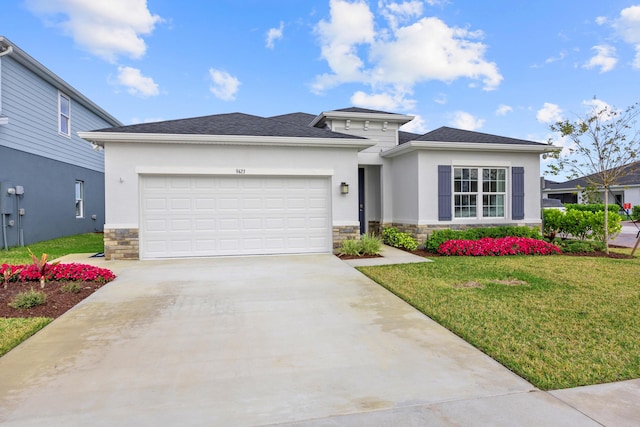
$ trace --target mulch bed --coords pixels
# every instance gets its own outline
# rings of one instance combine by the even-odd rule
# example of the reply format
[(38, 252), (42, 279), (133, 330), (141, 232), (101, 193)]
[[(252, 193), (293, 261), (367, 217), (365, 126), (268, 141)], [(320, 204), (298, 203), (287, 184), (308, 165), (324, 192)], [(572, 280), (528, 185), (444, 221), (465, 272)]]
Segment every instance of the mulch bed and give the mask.
[(359, 256), (349, 255), (335, 255), (339, 258), (343, 260), (361, 259), (372, 258), (379, 258), (383, 256), (381, 255), (378, 254), (374, 255), (363, 255)]
[[(39, 282), (10, 282), (5, 290), (0, 283), (0, 318), (12, 318), (43, 317), (56, 318), (60, 316), (100, 288), (106, 283), (94, 282), (77, 282), (81, 290), (76, 293), (64, 292), (60, 289), (68, 282), (54, 282), (46, 282), (44, 289), (40, 288)], [(28, 309), (16, 309), (8, 305), (18, 293), (28, 291), (33, 288), (35, 290), (42, 291), (47, 295), (45, 303)]]
[[(565, 256), (588, 257), (597, 257), (617, 259), (633, 259), (636, 257), (626, 254), (614, 252), (610, 252), (608, 255), (604, 252), (595, 251), (597, 252), (564, 253), (560, 254)], [(419, 249), (411, 252), (412, 254), (417, 255), (422, 257), (431, 258), (441, 257), (441, 255), (428, 252), (423, 249)], [(617, 246), (610, 245), (611, 249), (612, 248)]]

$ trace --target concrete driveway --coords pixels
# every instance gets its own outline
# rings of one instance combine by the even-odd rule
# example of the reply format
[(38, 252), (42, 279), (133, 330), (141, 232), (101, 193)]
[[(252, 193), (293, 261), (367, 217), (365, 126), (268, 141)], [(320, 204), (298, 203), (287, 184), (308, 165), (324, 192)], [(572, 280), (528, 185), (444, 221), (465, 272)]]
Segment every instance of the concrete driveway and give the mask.
[(332, 255), (303, 256), (253, 257), (113, 263), (120, 277), (0, 359), (0, 424), (13, 426), (162, 425), (250, 426), (259, 425), (346, 426), (366, 425), (409, 426), (436, 425), (599, 425), (550, 394), (542, 392), (421, 314)]

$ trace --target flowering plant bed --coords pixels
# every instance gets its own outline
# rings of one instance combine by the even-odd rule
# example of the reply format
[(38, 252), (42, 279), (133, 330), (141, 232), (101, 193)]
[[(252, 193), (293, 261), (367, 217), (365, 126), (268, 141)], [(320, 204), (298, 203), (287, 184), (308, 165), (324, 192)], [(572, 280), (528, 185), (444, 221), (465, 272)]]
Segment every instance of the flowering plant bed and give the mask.
[[(115, 275), (110, 270), (84, 264), (71, 263), (65, 264), (47, 265), (44, 288), (40, 284), (40, 271), (35, 265), (13, 265), (3, 264), (0, 268), (0, 276), (5, 278), (4, 283), (0, 287), (0, 318), (35, 317), (57, 318), (107, 283), (115, 279)], [(44, 303), (28, 308), (15, 308), (10, 306), (18, 294), (31, 291), (32, 290), (42, 292), (47, 296)]]
[(449, 240), (441, 244), (438, 249), (438, 254), (448, 256), (494, 256), (517, 255), (549, 255), (562, 253), (559, 247), (547, 242), (535, 239), (523, 237), (507, 237), (503, 238), (484, 238), (477, 240)]

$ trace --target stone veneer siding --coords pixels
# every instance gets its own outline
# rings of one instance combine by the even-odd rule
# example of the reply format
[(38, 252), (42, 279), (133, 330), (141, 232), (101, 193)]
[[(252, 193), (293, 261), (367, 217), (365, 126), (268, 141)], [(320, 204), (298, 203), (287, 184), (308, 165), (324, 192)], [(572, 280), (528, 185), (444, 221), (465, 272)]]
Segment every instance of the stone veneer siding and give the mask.
[(351, 239), (360, 240), (360, 230), (359, 226), (334, 226), (332, 230), (333, 240), (333, 249), (340, 247), (343, 241)]
[(398, 231), (408, 233), (415, 238), (420, 246), (422, 247), (431, 232), (438, 230), (448, 229), (455, 230), (463, 230), (473, 228), (484, 228), (504, 226), (525, 226), (541, 230), (541, 222), (536, 223), (521, 223), (499, 224), (453, 224), (449, 223), (440, 225), (441, 224), (420, 225), (396, 223), (387, 223), (383, 224), (383, 228), (396, 227)]
[(104, 236), (105, 260), (139, 260), (139, 233), (137, 228), (132, 228), (130, 229), (104, 229)]

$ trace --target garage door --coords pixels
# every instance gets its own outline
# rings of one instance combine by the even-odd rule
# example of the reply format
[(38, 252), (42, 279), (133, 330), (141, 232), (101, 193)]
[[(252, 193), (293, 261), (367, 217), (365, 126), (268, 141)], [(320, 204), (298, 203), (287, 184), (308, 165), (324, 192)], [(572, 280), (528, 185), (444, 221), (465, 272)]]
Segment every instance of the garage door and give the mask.
[(331, 233), (330, 180), (325, 177), (187, 176), (141, 176), (141, 211), (140, 252), (141, 258), (192, 257), (230, 255), (272, 254), (328, 252), (332, 249)]

